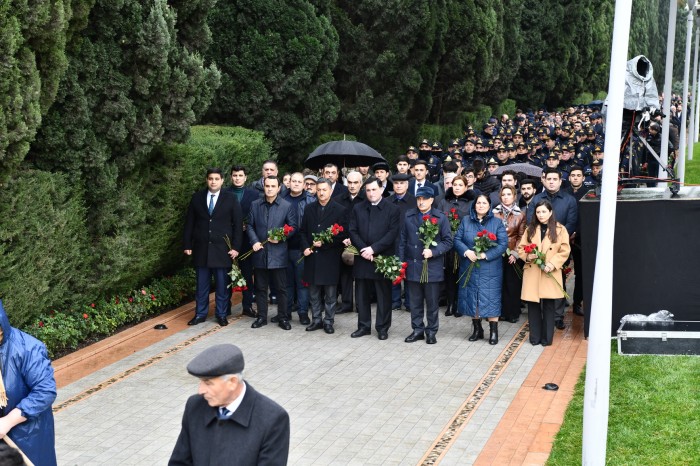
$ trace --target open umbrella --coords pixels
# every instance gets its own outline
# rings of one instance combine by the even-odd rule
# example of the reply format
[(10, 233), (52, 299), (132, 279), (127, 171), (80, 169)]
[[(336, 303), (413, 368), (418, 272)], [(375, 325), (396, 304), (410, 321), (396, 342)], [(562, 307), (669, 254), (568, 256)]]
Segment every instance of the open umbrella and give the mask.
[(319, 146), (309, 155), (305, 161), (305, 167), (313, 169), (319, 169), (329, 163), (333, 163), (341, 168), (348, 167), (368, 166), (378, 162), (387, 162), (378, 152), (366, 144), (360, 142), (343, 140), (341, 141), (330, 141)]
[(512, 170), (518, 173), (522, 173), (527, 176), (539, 178), (544, 170), (537, 166), (527, 163), (516, 163), (514, 164), (501, 166), (496, 169), (492, 174), (498, 175), (502, 174), (505, 170)]

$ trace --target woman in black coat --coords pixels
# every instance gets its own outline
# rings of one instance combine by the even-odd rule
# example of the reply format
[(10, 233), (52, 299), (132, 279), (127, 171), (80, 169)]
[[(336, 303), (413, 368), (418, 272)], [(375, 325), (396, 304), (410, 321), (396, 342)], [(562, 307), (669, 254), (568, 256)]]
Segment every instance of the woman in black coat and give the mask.
[[(447, 190), (443, 198), (439, 200), (437, 209), (445, 213), (449, 220), (456, 214), (460, 220), (469, 214), (469, 210), (475, 197), (473, 191), (467, 189), (468, 184), (467, 179), (463, 176), (456, 176), (452, 182), (452, 187)], [(447, 307), (445, 313), (446, 316), (454, 315), (460, 318), (460, 314), (454, 312), (457, 307), (457, 282), (458, 275), (456, 270), (459, 266), (459, 257), (455, 262), (455, 253), (447, 253), (445, 256), (445, 289), (447, 297)], [(452, 232), (454, 238), (455, 228)]]

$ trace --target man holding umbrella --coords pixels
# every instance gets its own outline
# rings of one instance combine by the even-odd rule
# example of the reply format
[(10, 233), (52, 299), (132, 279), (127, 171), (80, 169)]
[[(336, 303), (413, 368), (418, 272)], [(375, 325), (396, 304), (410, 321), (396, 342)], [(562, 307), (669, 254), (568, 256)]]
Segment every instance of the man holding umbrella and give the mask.
[(350, 219), (350, 239), (360, 254), (355, 259), (353, 271), (356, 282), (356, 290), (358, 313), (358, 329), (350, 336), (356, 338), (371, 334), (371, 291), (373, 287), (377, 297), (377, 306), (375, 326), (380, 340), (387, 340), (388, 330), (391, 325), (391, 281), (375, 271), (374, 258), (379, 255), (393, 255), (395, 251), (395, 241), (400, 231), (399, 208), (382, 197), (382, 190), (376, 177), (370, 177), (365, 184), (366, 200), (355, 206)]

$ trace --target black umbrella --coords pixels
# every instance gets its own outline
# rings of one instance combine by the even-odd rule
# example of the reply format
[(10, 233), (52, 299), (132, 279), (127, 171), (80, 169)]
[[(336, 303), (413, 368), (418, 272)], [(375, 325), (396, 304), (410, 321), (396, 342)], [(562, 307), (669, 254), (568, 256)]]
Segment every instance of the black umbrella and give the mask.
[(305, 161), (305, 167), (313, 169), (319, 169), (329, 163), (333, 163), (341, 168), (348, 167), (368, 166), (378, 162), (387, 162), (376, 150), (361, 142), (341, 140), (343, 141), (330, 141), (319, 146), (309, 155)]
[(538, 178), (542, 175), (543, 169), (534, 165), (527, 163), (516, 163), (514, 164), (501, 166), (496, 169), (492, 174), (497, 175), (501, 174), (507, 170), (512, 170), (518, 173), (522, 173), (528, 176)]

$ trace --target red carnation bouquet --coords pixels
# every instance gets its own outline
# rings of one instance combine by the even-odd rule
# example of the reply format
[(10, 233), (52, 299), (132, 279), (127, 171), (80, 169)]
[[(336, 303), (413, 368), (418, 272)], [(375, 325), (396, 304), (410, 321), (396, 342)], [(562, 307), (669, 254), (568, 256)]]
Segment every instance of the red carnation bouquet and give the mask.
[(406, 262), (401, 262), (398, 256), (383, 256), (379, 255), (379, 256), (374, 257), (375, 267), (376, 272), (391, 280), (393, 285), (398, 285), (401, 281), (405, 279), (407, 264)]
[[(264, 246), (271, 240), (274, 240), (278, 242), (285, 242), (290, 233), (294, 231), (294, 228), (286, 224), (282, 227), (277, 227), (272, 229), (268, 231), (268, 238), (260, 243)], [(240, 260), (244, 260), (250, 256), (254, 252), (253, 248), (239, 257)]]
[[(333, 241), (333, 237), (344, 231), (344, 228), (340, 225), (336, 223), (324, 230), (320, 232), (316, 233), (312, 233), (312, 238), (313, 242), (319, 241), (323, 244), (326, 243), (330, 243)], [(301, 263), (307, 256), (302, 256), (297, 262), (297, 264)], [(313, 251), (315, 246), (311, 245), (309, 249)]]
[(529, 255), (530, 254), (534, 254), (538, 257), (532, 262), (539, 267), (542, 271), (556, 283), (558, 287), (563, 293), (566, 299), (570, 299), (570, 297), (564, 288), (563, 288), (552, 274), (551, 272), (544, 272), (546, 264), (546, 254), (538, 249), (538, 246), (533, 243), (528, 245), (524, 246), (524, 252)]
[[(231, 270), (228, 274), (231, 279), (231, 283), (227, 287), (233, 287), (233, 292), (239, 292), (244, 291), (248, 289), (246, 281), (238, 264), (238, 259), (233, 259), (232, 264)], [(233, 248), (230, 239), (226, 234), (224, 240), (230, 252)]]
[[(438, 220), (434, 217), (432, 217), (428, 214), (422, 216), (423, 221), (418, 230), (420, 241), (424, 244), (424, 249), (428, 249), (432, 246), (437, 246), (437, 242), (435, 240), (439, 232)], [(428, 258), (423, 258), (422, 271), (420, 279), (420, 283), (424, 283), (428, 282)]]
[(484, 229), (484, 230), (478, 232), (474, 240), (475, 243), (474, 250), (478, 260), (470, 263), (468, 268), (458, 280), (458, 282), (466, 275), (462, 288), (466, 286), (471, 276), (474, 267), (480, 267), (479, 260), (479, 256), (484, 252), (496, 245), (497, 236), (495, 234)]
[[(450, 224), (451, 231), (454, 239), (454, 237), (461, 223), (461, 219), (458, 214), (456, 208), (451, 208), (449, 212), (448, 217)], [(459, 257), (456, 251), (454, 251), (453, 266), (453, 272), (457, 272), (459, 264)]]

